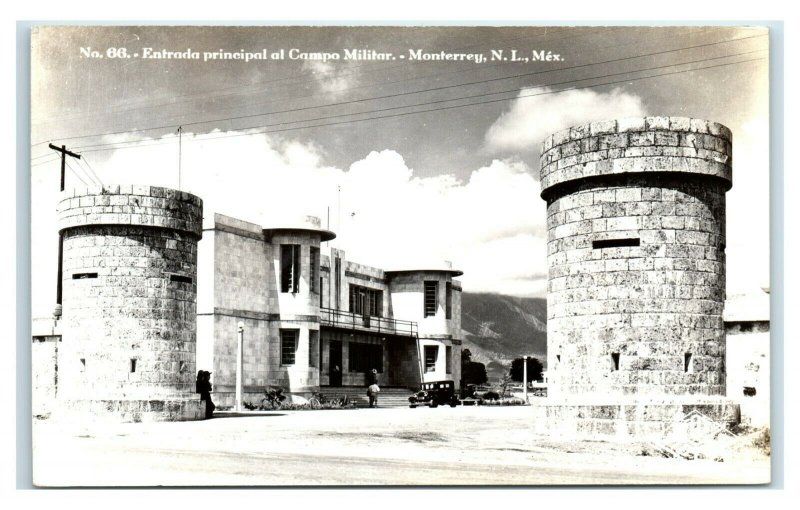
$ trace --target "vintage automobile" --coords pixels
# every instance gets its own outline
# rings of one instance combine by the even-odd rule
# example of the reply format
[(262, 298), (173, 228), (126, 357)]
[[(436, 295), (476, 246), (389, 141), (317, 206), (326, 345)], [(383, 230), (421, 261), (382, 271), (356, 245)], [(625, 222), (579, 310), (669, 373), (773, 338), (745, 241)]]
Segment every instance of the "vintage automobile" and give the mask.
[(440, 405), (449, 405), (454, 408), (461, 403), (455, 393), (455, 385), (453, 380), (446, 380), (444, 381), (422, 383), (421, 390), (409, 398), (410, 406), (412, 408), (419, 406), (426, 406), (434, 408)]

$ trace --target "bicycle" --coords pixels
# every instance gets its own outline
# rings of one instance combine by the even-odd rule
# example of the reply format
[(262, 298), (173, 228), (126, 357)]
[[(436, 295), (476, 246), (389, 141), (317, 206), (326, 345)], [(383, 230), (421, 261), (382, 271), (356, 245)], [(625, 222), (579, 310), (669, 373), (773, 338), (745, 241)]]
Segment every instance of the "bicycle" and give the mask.
[(323, 406), (327, 401), (326, 397), (322, 393), (314, 392), (308, 400), (309, 407), (315, 410), (324, 408)]
[(265, 390), (265, 397), (261, 401), (261, 409), (266, 410), (275, 410), (281, 408), (282, 403), (286, 398), (281, 388), (276, 388), (274, 389), (270, 388)]

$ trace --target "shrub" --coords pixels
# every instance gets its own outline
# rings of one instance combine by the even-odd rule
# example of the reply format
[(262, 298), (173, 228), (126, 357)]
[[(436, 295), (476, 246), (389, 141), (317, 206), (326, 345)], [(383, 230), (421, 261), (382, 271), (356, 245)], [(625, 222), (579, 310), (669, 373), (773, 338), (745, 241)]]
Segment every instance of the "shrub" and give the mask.
[(763, 453), (767, 456), (771, 456), (771, 440), (770, 429), (765, 427), (757, 432), (753, 440), (753, 445), (757, 448)]
[(506, 406), (525, 405), (525, 401), (519, 398), (513, 397), (511, 398), (507, 398), (492, 400), (483, 400), (479, 403), (482, 405), (495, 406)]
[(500, 399), (500, 395), (496, 392), (494, 391), (488, 391), (483, 394), (482, 398), (485, 400), (496, 401)]

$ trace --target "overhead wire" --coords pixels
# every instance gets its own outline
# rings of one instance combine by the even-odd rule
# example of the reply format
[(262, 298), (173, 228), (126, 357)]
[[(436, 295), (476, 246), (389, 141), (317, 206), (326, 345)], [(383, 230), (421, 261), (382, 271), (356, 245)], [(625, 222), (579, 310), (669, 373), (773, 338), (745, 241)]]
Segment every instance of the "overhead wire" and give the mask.
[[(235, 120), (288, 113), (353, 104), (371, 101), (394, 98), (416, 94), (439, 91), (449, 89), (537, 75), (607, 64), (683, 51), (761, 37), (766, 35), (758, 35), (736, 38), (661, 51), (623, 57), (604, 61), (587, 63), (553, 69), (523, 73), (507, 76), (456, 84), (447, 85), (414, 91), (408, 91), (379, 96), (290, 109), (204, 120), (192, 122), (183, 122), (182, 126), (190, 126), (206, 124), (217, 122), (229, 122)], [(164, 124), (166, 125), (153, 126), (142, 128), (74, 136), (61, 138), (60, 140), (70, 140), (93, 137), (145, 132), (155, 130), (173, 128), (175, 124)]]
[(84, 158), (86, 163), (87, 167), (89, 167), (92, 172), (97, 178), (101, 185), (105, 185), (104, 184), (102, 180), (97, 172), (95, 172), (93, 167), (88, 159)]
[[(632, 70), (538, 85), (521, 89), (517, 88), (508, 90), (464, 96), (402, 106), (390, 107), (360, 112), (350, 113), (263, 125), (240, 127), (237, 130), (258, 129), (308, 122), (312, 122), (350, 116), (363, 115), (457, 101), (502, 94), (519, 93), (524, 89), (549, 87), (630, 74), (717, 60), (766, 51), (762, 49), (741, 53)], [(210, 140), (219, 138), (261, 134), (319, 127), (330, 125), (340, 125), (347, 122), (358, 122), (445, 110), (513, 100), (592, 87), (636, 81), (657, 76), (663, 76), (706, 69), (750, 61), (743, 61), (680, 71), (671, 73), (663, 73), (653, 76), (627, 79), (598, 84), (594, 84), (583, 87), (574, 87), (556, 91), (551, 91), (532, 94), (521, 94), (515, 97), (497, 99), (444, 107), (433, 108), (360, 119), (275, 130), (262, 131), (249, 133), (187, 138), (187, 142)], [(124, 144), (134, 144), (148, 139), (144, 139), (78, 146), (73, 149), (85, 152), (91, 152), (99, 147), (103, 147)], [(146, 146), (168, 143), (171, 141), (158, 142), (137, 145)], [(116, 148), (126, 148), (124, 145)]]
[(69, 161), (65, 160), (66, 166), (84, 185), (89, 186), (89, 185), (74, 169), (71, 165)]
[(89, 163), (85, 156), (78, 160), (78, 164), (84, 168), (88, 172), (87, 175), (91, 174), (90, 178), (101, 186), (103, 186), (103, 184), (99, 177), (89, 164)]
[[(186, 101), (173, 101), (150, 105), (139, 106), (132, 108), (119, 109), (115, 108), (111, 109), (106, 108), (85, 112), (49, 117), (54, 120), (60, 120), (78, 117), (96, 113), (117, 113), (175, 105), (193, 101), (214, 99), (244, 94), (254, 94), (264, 92), (264, 89), (247, 92), (241, 92), (242, 88), (267, 84), (310, 76), (318, 77), (319, 75), (336, 74), (336, 70), (318, 72), (314, 71), (286, 77), (263, 81), (255, 84), (248, 85), (244, 87), (240, 85), (207, 91), (201, 94), (187, 94), (176, 96), (172, 98), (192, 98)], [(402, 64), (377, 69), (367, 70), (368, 73), (377, 72), (383, 72), (393, 69), (407, 67), (407, 64), (429, 64), (429, 62), (410, 62), (406, 61)], [(598, 30), (583, 33), (577, 36), (555, 39), (551, 42), (578, 37), (584, 37), (591, 34), (611, 31), (611, 27), (605, 27)], [(505, 43), (517, 40), (533, 39), (543, 37), (549, 34), (536, 35), (502, 40), (496, 44)], [(239, 92), (229, 94), (211, 95), (213, 92), (239, 89)], [(353, 70), (364, 66), (375, 65), (379, 63), (370, 62), (363, 64), (351, 66), (347, 70)], [(454, 51), (479, 45), (475, 44), (453, 48), (444, 51)], [(571, 26), (555, 33), (572, 32)], [(449, 73), (438, 73), (424, 77), (436, 76)], [(296, 87), (298, 84), (287, 84), (286, 87)], [(505, 65), (513, 63), (505, 62), (496, 65)], [(357, 73), (349, 73), (344, 76), (349, 76)], [(312, 79), (304, 83), (313, 83)], [(399, 80), (398, 83), (409, 80)], [(382, 61), (379, 65), (386, 65)], [(381, 83), (370, 84), (376, 85)]]

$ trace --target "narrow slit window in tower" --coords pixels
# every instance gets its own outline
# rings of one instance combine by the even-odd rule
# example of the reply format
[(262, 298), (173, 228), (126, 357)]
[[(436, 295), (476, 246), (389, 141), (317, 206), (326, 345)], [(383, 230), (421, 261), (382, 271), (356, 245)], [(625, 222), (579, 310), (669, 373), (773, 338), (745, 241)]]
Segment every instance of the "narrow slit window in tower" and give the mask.
[(98, 277), (98, 273), (94, 272), (87, 272), (83, 273), (73, 273), (72, 278), (73, 279), (94, 279)]
[(613, 366), (612, 370), (614, 371), (618, 371), (619, 367), (620, 353), (612, 353), (611, 355)]
[(640, 238), (620, 238), (616, 239), (609, 239), (593, 240), (592, 245), (593, 249), (609, 248), (620, 247), (636, 247), (640, 246)]
[(135, 358), (131, 358), (130, 361), (130, 373), (135, 373), (137, 368), (137, 359)]
[(692, 354), (690, 353), (685, 353), (684, 358), (684, 369), (685, 373), (691, 373), (692, 371)]

